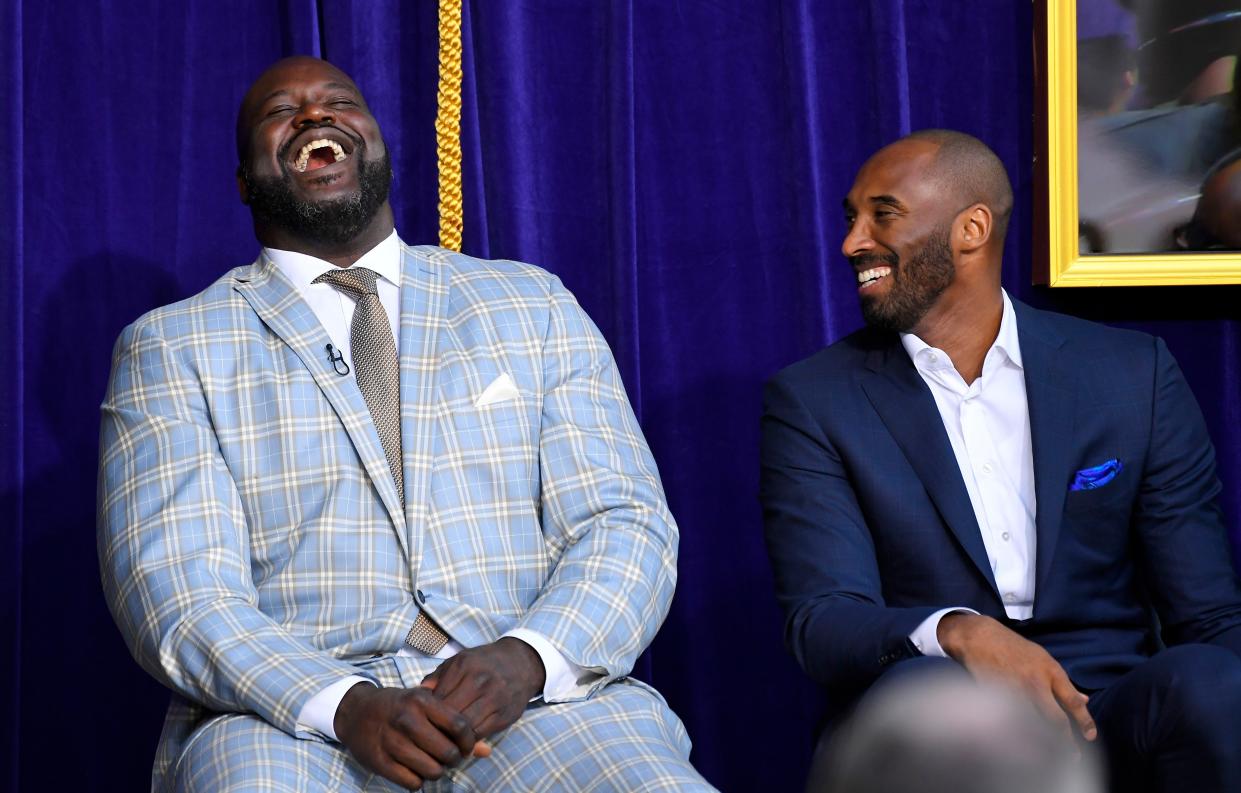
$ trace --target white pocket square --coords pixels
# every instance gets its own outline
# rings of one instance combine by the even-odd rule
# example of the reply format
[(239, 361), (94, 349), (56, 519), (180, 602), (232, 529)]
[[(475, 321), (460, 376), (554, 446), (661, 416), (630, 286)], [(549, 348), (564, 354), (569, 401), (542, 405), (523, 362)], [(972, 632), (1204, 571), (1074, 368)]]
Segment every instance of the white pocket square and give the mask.
[(474, 407), (482, 407), (519, 397), (519, 393), (512, 379), (508, 373), (502, 373), (493, 380), (484, 390), (474, 403)]

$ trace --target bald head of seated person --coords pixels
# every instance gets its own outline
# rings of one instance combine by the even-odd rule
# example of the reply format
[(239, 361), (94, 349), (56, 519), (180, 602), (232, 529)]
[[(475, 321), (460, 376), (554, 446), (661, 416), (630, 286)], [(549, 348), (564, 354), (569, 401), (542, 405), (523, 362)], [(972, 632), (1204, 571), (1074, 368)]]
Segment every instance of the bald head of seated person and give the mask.
[(114, 617), (136, 660), (173, 693), (153, 772), (154, 789), (184, 791), (373, 790), (711, 790), (688, 762), (689, 742), (681, 722), (652, 688), (626, 677), (667, 613), (675, 584), (678, 532), (607, 345), (567, 289), (551, 273), (520, 262), (482, 260), (398, 238), (389, 201), (391, 149), (359, 88), (347, 74), (323, 60), (298, 56), (275, 63), (247, 91), (237, 117), (238, 186), (261, 248), (254, 262), (229, 270), (200, 294), (149, 313), (127, 327), (118, 341), (103, 409), (97, 537), (104, 588)]
[(946, 674), (940, 677), (929, 675), (895, 684), (868, 698), (833, 735), (827, 760), (815, 769), (824, 774), (808, 783), (807, 793), (1052, 793), (1099, 793), (1103, 790), (1096, 752), (1077, 743), (1040, 714), (1020, 693), (993, 682), (972, 681), (961, 675)]
[(1103, 746), (1116, 791), (1241, 790), (1241, 594), (1219, 508), (1214, 453), (1200, 410), (1162, 340), (1035, 309), (1011, 298), (1001, 287), (1004, 235), (1014, 201), (1003, 164), (983, 142), (955, 131), (929, 129), (880, 148), (861, 168), (844, 202), (843, 264), (852, 270), (867, 327), (777, 374), (766, 387), (762, 421), (761, 492), (767, 541), (790, 649), (806, 673), (823, 686), (839, 714), (889, 681), (945, 669), (1006, 681), (1022, 690), (1065, 731)]

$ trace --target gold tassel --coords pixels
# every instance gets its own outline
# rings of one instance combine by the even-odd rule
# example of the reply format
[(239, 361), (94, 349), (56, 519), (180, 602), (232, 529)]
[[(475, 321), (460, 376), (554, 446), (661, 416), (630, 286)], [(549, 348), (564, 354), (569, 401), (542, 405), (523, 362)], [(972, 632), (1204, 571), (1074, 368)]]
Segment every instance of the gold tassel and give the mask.
[(462, 61), (461, 24), (462, 18), (462, 0), (439, 0), (438, 13), (438, 52), (439, 64), (436, 123), (438, 182), (439, 239), (440, 246), (456, 251), (461, 251), (463, 227), (460, 126), (461, 109)]

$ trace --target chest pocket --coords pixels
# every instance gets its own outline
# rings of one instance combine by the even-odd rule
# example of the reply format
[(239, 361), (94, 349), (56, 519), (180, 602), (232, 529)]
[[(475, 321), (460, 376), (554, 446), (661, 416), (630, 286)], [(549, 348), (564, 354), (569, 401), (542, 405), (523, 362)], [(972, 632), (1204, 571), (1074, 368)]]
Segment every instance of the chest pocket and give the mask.
[[(536, 484), (539, 435), (539, 406), (534, 395), (521, 387), (521, 375), (506, 374), (491, 360), (475, 362), (473, 367), (464, 359), (441, 374), (441, 418), (436, 467), (450, 474), (444, 482), (453, 482), (463, 500), (490, 503), (529, 499)], [(487, 404), (476, 404), (486, 393)]]

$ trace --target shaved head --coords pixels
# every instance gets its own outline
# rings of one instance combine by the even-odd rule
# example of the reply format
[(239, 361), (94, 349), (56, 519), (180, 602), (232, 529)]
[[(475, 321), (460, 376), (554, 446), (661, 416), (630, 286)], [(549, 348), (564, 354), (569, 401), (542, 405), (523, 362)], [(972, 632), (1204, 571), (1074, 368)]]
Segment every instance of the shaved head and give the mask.
[(958, 131), (942, 129), (928, 129), (912, 133), (894, 144), (898, 145), (905, 141), (917, 141), (933, 144), (936, 148), (929, 175), (955, 198), (954, 205), (962, 208), (979, 203), (986, 205), (994, 215), (997, 238), (1003, 239), (1013, 206), (1013, 194), (1008, 176), (1003, 164), (995, 153), (979, 139)]

